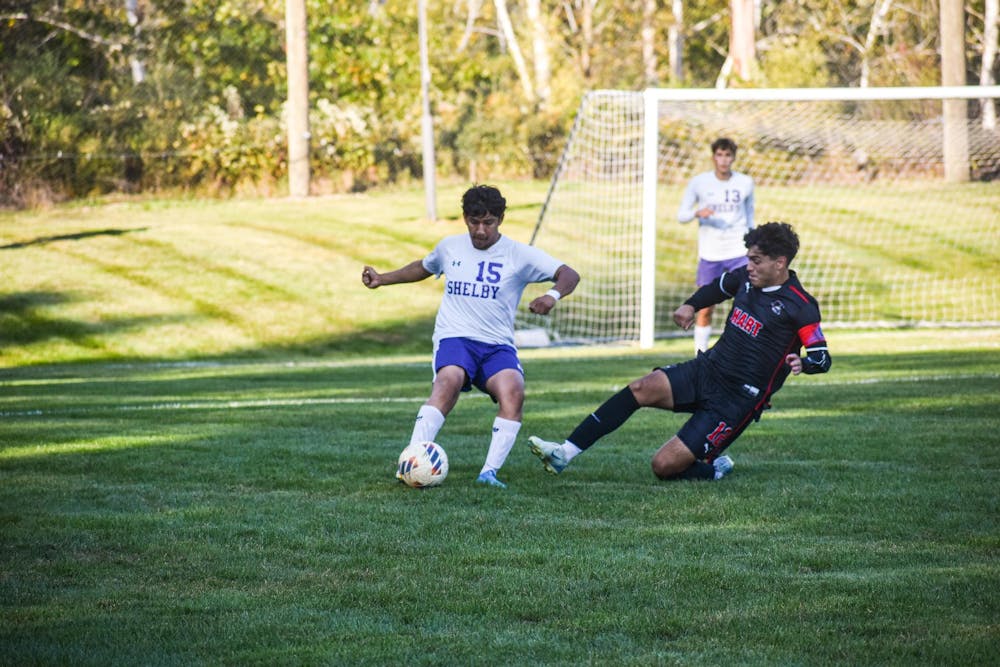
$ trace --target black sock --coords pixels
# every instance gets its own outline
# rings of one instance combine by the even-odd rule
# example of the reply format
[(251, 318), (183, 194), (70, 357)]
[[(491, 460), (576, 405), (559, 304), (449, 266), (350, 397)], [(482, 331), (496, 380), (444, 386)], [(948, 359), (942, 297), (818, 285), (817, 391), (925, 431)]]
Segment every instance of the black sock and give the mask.
[(626, 387), (610, 398), (579, 424), (567, 440), (583, 450), (587, 449), (599, 439), (621, 426), (640, 406), (636, 400), (630, 388)]
[(698, 480), (714, 480), (715, 476), (715, 469), (713, 465), (702, 461), (696, 460), (692, 465), (673, 479)]

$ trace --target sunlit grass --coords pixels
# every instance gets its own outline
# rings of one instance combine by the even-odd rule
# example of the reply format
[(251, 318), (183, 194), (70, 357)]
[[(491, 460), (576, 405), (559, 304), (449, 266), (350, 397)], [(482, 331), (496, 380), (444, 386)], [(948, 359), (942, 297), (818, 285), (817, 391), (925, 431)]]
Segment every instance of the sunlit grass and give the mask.
[[(835, 364), (829, 375), (789, 378), (770, 410), (732, 446), (736, 472), (718, 484), (658, 483), (648, 467), (651, 455), (680, 425), (684, 417), (645, 409), (555, 477), (545, 475), (523, 442), (530, 433), (558, 439), (613, 392), (653, 367), (689, 357), (690, 338), (662, 340), (650, 351), (629, 345), (523, 350), (528, 395), (520, 440), (500, 475), (511, 487), (503, 492), (475, 485), (497, 407), (479, 392), (464, 395), (439, 436), (452, 468), (444, 486), (421, 493), (394, 482), (394, 464), (430, 387), (430, 332), (441, 289), (434, 281), (371, 293), (357, 279), (363, 262), (389, 269), (413, 260), (459, 223), (422, 221), (422, 192), (404, 191), (294, 202), (137, 202), (0, 215), (0, 609), (0, 661), (5, 664), (144, 665), (242, 664), (881, 665), (984, 665), (998, 662), (1000, 587), (1000, 330), (827, 331)], [(514, 183), (506, 233), (527, 241), (545, 187)], [(440, 210), (456, 211), (462, 186), (444, 187)]]
[[(397, 664), (400, 660), (422, 664), (990, 664), (996, 655), (1000, 540), (1000, 454), (995, 413), (1000, 354), (996, 333), (953, 340), (916, 331), (880, 335), (877, 348), (923, 349), (898, 355), (868, 351), (869, 335), (842, 333), (829, 376), (791, 378), (768, 413), (731, 448), (738, 469), (722, 483), (660, 483), (649, 471), (649, 456), (683, 418), (644, 410), (556, 477), (546, 476), (521, 440), (501, 473), (511, 486), (505, 493), (475, 485), (495, 407), (479, 393), (463, 397), (438, 438), (448, 451), (452, 470), (443, 487), (419, 493), (393, 481), (392, 468), (428, 386), (429, 370), (418, 358), (202, 363), (69, 364), (2, 370), (0, 458), (0, 643), (9, 662), (96, 664)], [(666, 341), (650, 352), (627, 349), (538, 350), (524, 354), (529, 391), (523, 434), (563, 435), (615, 388), (654, 365), (685, 357), (688, 341)], [(901, 359), (912, 377), (898, 375)]]

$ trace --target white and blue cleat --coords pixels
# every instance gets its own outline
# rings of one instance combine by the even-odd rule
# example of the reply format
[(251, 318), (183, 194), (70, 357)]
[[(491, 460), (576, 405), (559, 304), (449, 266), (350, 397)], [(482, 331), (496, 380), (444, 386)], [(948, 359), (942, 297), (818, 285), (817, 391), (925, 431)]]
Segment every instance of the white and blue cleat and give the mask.
[(531, 452), (541, 460), (546, 471), (554, 475), (561, 473), (567, 466), (569, 462), (565, 457), (562, 450), (561, 444), (543, 440), (536, 436), (529, 436), (529, 445)]
[(503, 489), (507, 489), (507, 485), (498, 479), (494, 470), (488, 470), (479, 474), (476, 480), (477, 483)]
[(714, 480), (719, 480), (733, 470), (734, 466), (733, 460), (727, 456), (720, 456), (713, 461), (713, 466), (715, 470)]

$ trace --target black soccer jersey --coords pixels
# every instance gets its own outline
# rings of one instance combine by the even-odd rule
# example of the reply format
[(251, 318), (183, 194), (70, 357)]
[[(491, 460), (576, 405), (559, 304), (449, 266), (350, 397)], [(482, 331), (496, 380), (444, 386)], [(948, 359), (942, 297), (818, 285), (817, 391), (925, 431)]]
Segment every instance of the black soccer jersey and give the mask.
[(724, 330), (715, 345), (706, 353), (716, 376), (732, 389), (751, 393), (764, 401), (781, 387), (790, 370), (784, 359), (788, 353), (801, 354), (801, 346), (806, 348), (809, 358), (803, 360), (805, 373), (825, 372), (830, 364), (826, 342), (820, 327), (820, 313), (817, 301), (806, 292), (793, 270), (787, 282), (775, 288), (761, 289), (751, 286), (746, 267), (722, 275), (719, 280), (698, 290), (687, 302), (698, 309), (732, 298), (733, 302)]

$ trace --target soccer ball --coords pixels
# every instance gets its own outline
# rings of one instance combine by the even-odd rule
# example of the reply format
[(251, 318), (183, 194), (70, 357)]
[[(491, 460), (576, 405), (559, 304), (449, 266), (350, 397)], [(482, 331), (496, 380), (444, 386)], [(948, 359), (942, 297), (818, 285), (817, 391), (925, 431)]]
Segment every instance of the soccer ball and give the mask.
[(410, 445), (403, 450), (399, 456), (396, 477), (412, 488), (426, 488), (440, 485), (445, 479), (448, 473), (448, 459), (443, 447), (433, 442), (429, 441)]

